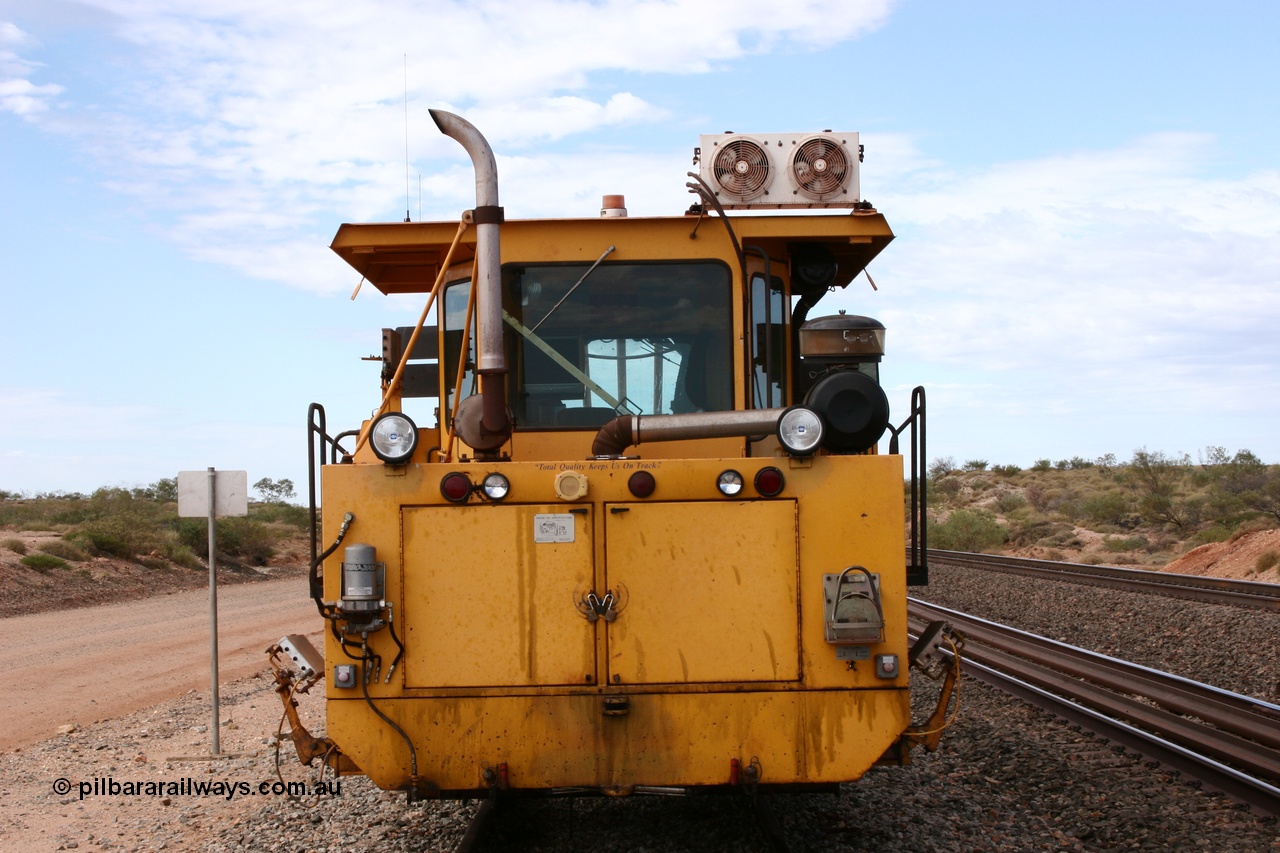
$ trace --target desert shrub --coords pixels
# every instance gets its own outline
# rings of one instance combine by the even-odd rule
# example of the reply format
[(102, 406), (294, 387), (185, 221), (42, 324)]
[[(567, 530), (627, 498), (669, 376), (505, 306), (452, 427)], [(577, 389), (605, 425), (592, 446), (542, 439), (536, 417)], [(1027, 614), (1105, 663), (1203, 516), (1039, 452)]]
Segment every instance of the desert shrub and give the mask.
[(958, 478), (948, 477), (931, 484), (930, 493), (938, 496), (944, 499), (955, 498), (960, 492), (962, 488), (962, 484)]
[(1052, 465), (1051, 461), (1048, 459), (1038, 459), (1033, 463), (1031, 471), (1047, 471), (1051, 469)]
[(1275, 549), (1269, 549), (1258, 556), (1255, 566), (1256, 571), (1260, 573), (1268, 570), (1280, 563), (1280, 553)]
[(968, 460), (964, 463), (964, 470), (969, 471), (986, 471), (990, 463), (986, 460), (978, 459)]
[[(1062, 538), (1066, 538), (1072, 536), (1072, 529), (1070, 525), (1061, 522), (1040, 518), (1011, 524), (1008, 533), (1008, 542), (1016, 547), (1020, 547), (1039, 544), (1059, 544)], [(1054, 541), (1049, 541), (1053, 537), (1059, 537)]]
[[(215, 524), (216, 545), (219, 553), (259, 565), (264, 564), (274, 553), (273, 545), (278, 537), (270, 526), (246, 517), (216, 519)], [(177, 527), (178, 542), (200, 558), (208, 559), (208, 520), (182, 518)]]
[(1137, 536), (1122, 538), (1107, 536), (1101, 541), (1103, 549), (1109, 552), (1124, 552), (1137, 550), (1146, 548), (1148, 544), (1148, 540), (1142, 536)]
[(991, 470), (995, 473), (1007, 477), (1011, 477), (1021, 472), (1022, 469), (1018, 465), (1009, 464), (1007, 465), (994, 465)]
[(1214, 524), (1197, 532), (1192, 539), (1196, 544), (1204, 544), (1229, 541), (1232, 536), (1232, 531), (1227, 527), (1221, 524)]
[(128, 536), (116, 526), (109, 523), (86, 526), (67, 535), (65, 539), (74, 546), (78, 546), (94, 556), (108, 556), (129, 559), (133, 557), (138, 550), (128, 540)]
[(21, 564), (41, 573), (54, 568), (69, 568), (69, 564), (57, 557), (48, 554), (40, 553), (35, 553), (24, 557), (20, 560)]
[(943, 523), (929, 522), (929, 546), (945, 550), (966, 551), (981, 551), (1002, 545), (1006, 539), (1006, 530), (996, 519), (994, 515), (984, 510), (962, 509), (956, 511)]
[(91, 555), (67, 540), (54, 540), (41, 545), (41, 551), (71, 562), (82, 562), (90, 559)]
[(310, 520), (310, 510), (306, 507), (285, 503), (255, 504), (252, 509), (252, 516), (255, 520), (270, 524), (276, 523), (281, 524), (304, 531), (309, 528)]
[(22, 540), (14, 538), (9, 538), (0, 542), (0, 546), (8, 550), (21, 555), (25, 555), (27, 551), (25, 543)]
[(997, 505), (1001, 512), (1007, 514), (1011, 513), (1018, 509), (1027, 506), (1028, 502), (1026, 498), (1021, 494), (1017, 492), (1003, 492), (997, 499)]
[(943, 477), (956, 470), (956, 463), (954, 457), (941, 457), (935, 459), (928, 467), (927, 472), (930, 479)]
[(1108, 492), (1094, 495), (1083, 500), (1080, 509), (1084, 517), (1095, 523), (1110, 524), (1122, 526), (1132, 510), (1128, 497), (1118, 492)]
[(202, 561), (191, 548), (179, 541), (176, 538), (172, 541), (164, 543), (160, 549), (160, 553), (169, 561), (182, 567), (193, 569), (199, 569), (203, 567)]

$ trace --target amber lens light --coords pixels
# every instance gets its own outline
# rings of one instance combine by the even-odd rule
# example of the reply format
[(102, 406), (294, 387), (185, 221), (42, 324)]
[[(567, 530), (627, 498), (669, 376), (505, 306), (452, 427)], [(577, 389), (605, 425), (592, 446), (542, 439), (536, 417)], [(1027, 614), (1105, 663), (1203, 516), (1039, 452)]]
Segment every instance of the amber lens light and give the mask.
[(481, 487), (485, 496), (491, 500), (502, 500), (510, 493), (510, 484), (507, 478), (500, 473), (495, 472), (487, 475), (484, 479)]
[(765, 467), (758, 472), (754, 481), (756, 489), (762, 496), (771, 497), (780, 494), (785, 485), (785, 479), (781, 471), (774, 467)]
[(464, 474), (456, 472), (445, 475), (441, 482), (441, 492), (446, 499), (452, 502), (459, 503), (466, 501), (469, 497), (473, 488), (472, 484)]
[(418, 432), (415, 424), (408, 416), (398, 412), (388, 412), (379, 417), (374, 423), (370, 432), (369, 442), (376, 456), (387, 464), (402, 464), (409, 460), (417, 446)]
[(725, 496), (736, 496), (743, 490), (744, 480), (740, 473), (731, 469), (723, 472), (718, 476), (716, 484), (718, 490)]
[(646, 498), (653, 494), (656, 487), (656, 481), (652, 474), (646, 471), (639, 471), (632, 474), (628, 481), (628, 488), (633, 495), (640, 498)]

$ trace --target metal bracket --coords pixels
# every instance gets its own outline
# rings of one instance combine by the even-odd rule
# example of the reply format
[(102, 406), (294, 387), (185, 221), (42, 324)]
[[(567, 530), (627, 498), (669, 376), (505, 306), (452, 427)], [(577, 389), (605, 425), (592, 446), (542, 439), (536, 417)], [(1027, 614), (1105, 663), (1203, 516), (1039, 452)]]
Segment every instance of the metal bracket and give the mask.
[(838, 645), (861, 644), (874, 644), (884, 641), (884, 620), (879, 588), (879, 575), (871, 573), (861, 566), (850, 566), (840, 573), (824, 575), (825, 625), (827, 642)]

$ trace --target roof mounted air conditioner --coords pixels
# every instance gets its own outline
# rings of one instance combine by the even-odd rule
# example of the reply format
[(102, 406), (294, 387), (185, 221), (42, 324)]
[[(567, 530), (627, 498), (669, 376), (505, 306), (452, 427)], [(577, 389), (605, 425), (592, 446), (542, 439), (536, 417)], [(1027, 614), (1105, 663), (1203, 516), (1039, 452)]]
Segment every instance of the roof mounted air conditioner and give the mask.
[(817, 134), (734, 134), (702, 135), (696, 159), (700, 168), (700, 176), (711, 188), (724, 208), (731, 209), (754, 208), (828, 208), (853, 207), (860, 201), (859, 168), (861, 150), (858, 133), (836, 133), (825, 131)]

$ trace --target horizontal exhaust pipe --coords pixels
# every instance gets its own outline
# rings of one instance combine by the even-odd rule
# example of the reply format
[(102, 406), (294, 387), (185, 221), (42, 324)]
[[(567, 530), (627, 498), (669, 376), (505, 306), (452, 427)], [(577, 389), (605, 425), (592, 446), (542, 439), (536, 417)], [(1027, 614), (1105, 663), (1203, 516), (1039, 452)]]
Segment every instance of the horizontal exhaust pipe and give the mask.
[(758, 410), (708, 412), (668, 415), (626, 415), (615, 418), (601, 427), (594, 440), (592, 451), (593, 456), (618, 456), (629, 447), (646, 442), (668, 441), (720, 437), (744, 437), (775, 432), (784, 407)]

